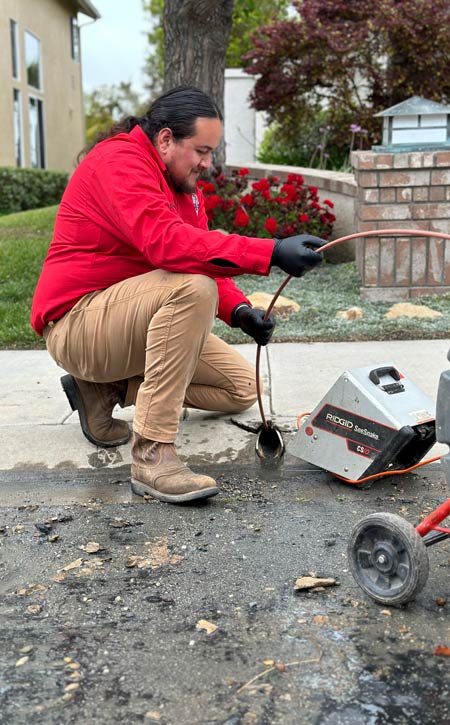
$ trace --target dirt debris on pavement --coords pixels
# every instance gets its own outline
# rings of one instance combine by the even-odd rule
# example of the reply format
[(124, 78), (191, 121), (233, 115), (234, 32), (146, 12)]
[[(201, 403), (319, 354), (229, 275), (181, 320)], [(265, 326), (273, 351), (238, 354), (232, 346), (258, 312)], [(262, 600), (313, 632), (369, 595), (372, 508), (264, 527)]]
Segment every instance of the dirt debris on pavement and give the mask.
[[(401, 608), (385, 610), (366, 598), (349, 574), (346, 557), (347, 538), (354, 523), (372, 510), (401, 511), (413, 522), (447, 495), (439, 468), (430, 467), (397, 481), (385, 479), (364, 490), (343, 485), (322, 471), (304, 471), (294, 465), (271, 470), (247, 466), (214, 469), (222, 492), (215, 502), (178, 507), (129, 497), (126, 473), (115, 472), (109, 495), (105, 494), (109, 471), (78, 471), (58, 504), (58, 471), (0, 473), (4, 493), (0, 524), (0, 722), (17, 725), (35, 720), (44, 724), (141, 722), (243, 725), (445, 722), (450, 720), (448, 665), (450, 626), (448, 606), (450, 546), (446, 541), (430, 549), (430, 578), (417, 600)], [(297, 577), (308, 575), (336, 579), (339, 585), (293, 591)], [(93, 477), (103, 495), (78, 503), (84, 488), (94, 489)]]

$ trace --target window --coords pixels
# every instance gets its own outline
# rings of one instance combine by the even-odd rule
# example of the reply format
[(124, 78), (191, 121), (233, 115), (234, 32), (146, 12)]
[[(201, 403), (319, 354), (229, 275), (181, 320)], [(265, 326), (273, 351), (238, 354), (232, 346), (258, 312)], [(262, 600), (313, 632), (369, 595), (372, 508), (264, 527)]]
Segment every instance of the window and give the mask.
[(23, 163), (23, 150), (22, 125), (21, 92), (17, 89), (13, 89), (13, 108), (14, 130), (15, 157), (16, 161), (16, 166), (20, 167)]
[(30, 96), (29, 99), (29, 122), (30, 144), (30, 158), (32, 168), (45, 168), (45, 154), (44, 137), (43, 114), (43, 103), (40, 99)]
[(41, 48), (39, 39), (27, 31), (25, 33), (25, 54), (28, 85), (38, 89), (42, 89), (41, 57)]
[(72, 59), (76, 62), (80, 62), (80, 42), (78, 21), (76, 16), (72, 16), (70, 20), (71, 42), (71, 55)]
[(10, 31), (11, 49), (12, 71), (12, 75), (14, 79), (19, 79), (19, 63), (18, 40), (18, 26), (16, 21), (10, 19)]

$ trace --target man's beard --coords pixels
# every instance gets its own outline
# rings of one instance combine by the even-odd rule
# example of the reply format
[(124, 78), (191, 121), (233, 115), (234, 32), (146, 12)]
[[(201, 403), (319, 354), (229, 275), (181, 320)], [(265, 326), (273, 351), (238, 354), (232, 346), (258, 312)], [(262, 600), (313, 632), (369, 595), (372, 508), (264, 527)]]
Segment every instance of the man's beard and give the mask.
[(175, 191), (179, 193), (183, 193), (192, 194), (196, 189), (196, 183), (191, 183), (185, 180), (186, 181), (179, 182), (172, 180), (172, 184)]
[(170, 175), (172, 185), (175, 191), (179, 193), (184, 193), (191, 194), (196, 191), (197, 182), (199, 175), (198, 173), (194, 181), (190, 181), (186, 179), (179, 180), (174, 178)]

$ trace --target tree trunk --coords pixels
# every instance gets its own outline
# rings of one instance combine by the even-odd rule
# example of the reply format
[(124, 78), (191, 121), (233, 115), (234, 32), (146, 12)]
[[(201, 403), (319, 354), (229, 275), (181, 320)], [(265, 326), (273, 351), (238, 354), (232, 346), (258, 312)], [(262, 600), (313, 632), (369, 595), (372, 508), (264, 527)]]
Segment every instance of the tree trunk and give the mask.
[[(179, 85), (192, 85), (198, 87), (212, 97), (223, 114), (224, 106), (224, 81), (225, 59), (232, 23), (232, 15), (234, 0), (165, 0), (163, 18), (164, 42), (164, 90), (166, 91)], [(223, 166), (225, 159), (225, 148), (223, 139), (215, 155), (215, 163)]]

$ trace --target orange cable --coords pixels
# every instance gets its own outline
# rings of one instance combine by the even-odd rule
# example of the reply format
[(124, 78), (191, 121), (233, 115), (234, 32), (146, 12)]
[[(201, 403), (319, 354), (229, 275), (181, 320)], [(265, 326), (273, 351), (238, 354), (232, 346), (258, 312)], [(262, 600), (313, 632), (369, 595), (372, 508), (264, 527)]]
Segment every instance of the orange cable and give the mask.
[(337, 474), (333, 473), (333, 475), (339, 479), (349, 483), (353, 483), (358, 484), (374, 479), (386, 476), (393, 475), (398, 475), (407, 473), (415, 469), (430, 463), (440, 460), (442, 456), (436, 456), (436, 457), (422, 461), (408, 468), (404, 469), (400, 469), (389, 471), (380, 472), (367, 477), (355, 480), (345, 478)]

